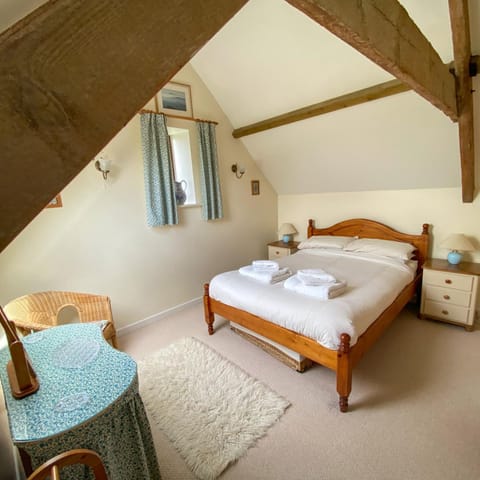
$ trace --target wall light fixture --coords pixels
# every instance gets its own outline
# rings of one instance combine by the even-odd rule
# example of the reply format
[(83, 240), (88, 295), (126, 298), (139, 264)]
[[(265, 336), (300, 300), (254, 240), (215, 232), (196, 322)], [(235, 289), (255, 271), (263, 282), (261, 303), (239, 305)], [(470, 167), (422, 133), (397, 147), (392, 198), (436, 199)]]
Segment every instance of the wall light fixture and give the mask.
[(235, 173), (236, 178), (241, 179), (244, 174), (246, 171), (246, 169), (236, 164), (233, 164), (231, 167), (232, 172)]
[(95, 162), (95, 168), (102, 173), (103, 179), (107, 181), (108, 174), (110, 173), (111, 161), (106, 155), (105, 153), (101, 153), (97, 158), (98, 158)]

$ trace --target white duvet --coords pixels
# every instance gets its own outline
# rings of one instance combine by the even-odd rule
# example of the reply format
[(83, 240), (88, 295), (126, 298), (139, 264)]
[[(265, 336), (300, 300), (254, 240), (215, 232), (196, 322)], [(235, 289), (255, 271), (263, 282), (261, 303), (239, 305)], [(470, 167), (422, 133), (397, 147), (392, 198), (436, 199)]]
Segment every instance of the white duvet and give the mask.
[(358, 338), (368, 327), (393, 301), (405, 286), (413, 280), (416, 268), (416, 262), (406, 262), (402, 260), (365, 254), (352, 253), (341, 250), (307, 249), (277, 260), (281, 267), (289, 267), (294, 273), (298, 270), (308, 268), (322, 268), (339, 279), (347, 282), (346, 291), (338, 297), (327, 300), (320, 300), (285, 289), (282, 282), (274, 284), (265, 284), (240, 274), (237, 270), (223, 273), (214, 277), (210, 283), (209, 293), (211, 297), (225, 304), (244, 310), (315, 340), (323, 346), (332, 349), (337, 349), (341, 333), (348, 333), (351, 337), (351, 345), (355, 344)]

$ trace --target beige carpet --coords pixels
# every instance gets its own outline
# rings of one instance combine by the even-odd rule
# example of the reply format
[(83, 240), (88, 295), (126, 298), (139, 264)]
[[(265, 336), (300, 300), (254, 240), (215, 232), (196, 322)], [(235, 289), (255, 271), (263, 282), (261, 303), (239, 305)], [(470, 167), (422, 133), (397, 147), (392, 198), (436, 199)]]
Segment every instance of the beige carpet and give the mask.
[[(295, 372), (232, 332), (224, 321), (216, 320), (217, 332), (212, 336), (208, 336), (200, 304), (119, 338), (121, 347), (135, 358), (140, 359), (182, 337), (195, 336), (291, 402), (288, 412), (241, 458), (221, 475), (222, 480), (278, 479), (345, 480), (475, 480), (480, 478), (480, 378), (480, 331), (468, 332), (459, 327), (417, 319), (408, 309), (402, 312), (381, 340), (362, 360), (354, 371), (352, 393), (350, 397), (351, 411), (345, 415), (338, 412), (334, 373), (320, 366), (315, 366), (303, 374)], [(151, 422), (163, 480), (187, 480), (195, 478), (174, 448)]]

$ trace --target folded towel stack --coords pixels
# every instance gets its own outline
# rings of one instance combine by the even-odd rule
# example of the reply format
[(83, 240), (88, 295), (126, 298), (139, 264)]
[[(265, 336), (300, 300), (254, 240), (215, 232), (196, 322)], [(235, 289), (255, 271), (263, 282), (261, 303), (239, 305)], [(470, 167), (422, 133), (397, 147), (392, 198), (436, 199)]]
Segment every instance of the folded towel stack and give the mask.
[(338, 281), (329, 283), (325, 283), (317, 285), (306, 285), (300, 280), (298, 275), (293, 275), (285, 281), (284, 286), (287, 289), (322, 300), (326, 300), (334, 298), (342, 294), (346, 289), (347, 283), (344, 281)]
[(279, 270), (279, 265), (277, 262), (269, 260), (256, 260), (251, 263), (255, 271), (269, 271), (274, 272)]
[[(250, 265), (239, 268), (239, 273), (250, 277), (265, 283), (273, 284), (284, 280), (291, 276), (292, 272), (288, 267), (280, 268), (277, 262), (261, 261), (255, 261)], [(257, 262), (269, 262), (264, 264), (256, 263)]]
[(324, 270), (320, 269), (300, 269), (297, 273), (299, 279), (304, 285), (315, 286), (322, 285), (326, 283), (334, 283), (337, 281), (335, 277)]

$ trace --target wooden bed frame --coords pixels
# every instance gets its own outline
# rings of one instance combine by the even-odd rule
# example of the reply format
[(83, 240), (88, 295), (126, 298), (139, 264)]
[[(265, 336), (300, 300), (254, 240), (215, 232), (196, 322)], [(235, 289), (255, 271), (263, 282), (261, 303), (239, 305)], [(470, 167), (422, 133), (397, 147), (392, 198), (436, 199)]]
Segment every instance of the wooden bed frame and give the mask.
[(416, 258), (418, 262), (417, 272), (414, 280), (404, 288), (390, 306), (385, 309), (382, 313), (358, 339), (354, 346), (350, 346), (350, 336), (344, 332), (340, 338), (340, 344), (338, 350), (327, 349), (312, 339), (263, 319), (246, 311), (227, 305), (210, 297), (209, 292), (209, 284), (204, 284), (204, 312), (209, 334), (213, 334), (214, 313), (235, 322), (267, 338), (301, 354), (315, 362), (320, 364), (336, 372), (336, 380), (340, 411), (347, 412), (348, 408), (348, 399), (351, 389), (353, 368), (363, 356), (375, 343), (390, 324), (413, 296), (420, 291), (422, 268), (428, 253), (429, 241), (428, 224), (423, 224), (421, 235), (412, 235), (399, 232), (383, 224), (368, 219), (352, 219), (341, 222), (327, 228), (319, 229), (315, 228), (314, 221), (310, 219), (307, 232), (308, 236), (317, 235), (356, 236), (360, 238), (373, 238), (400, 241), (410, 243), (416, 247)]

